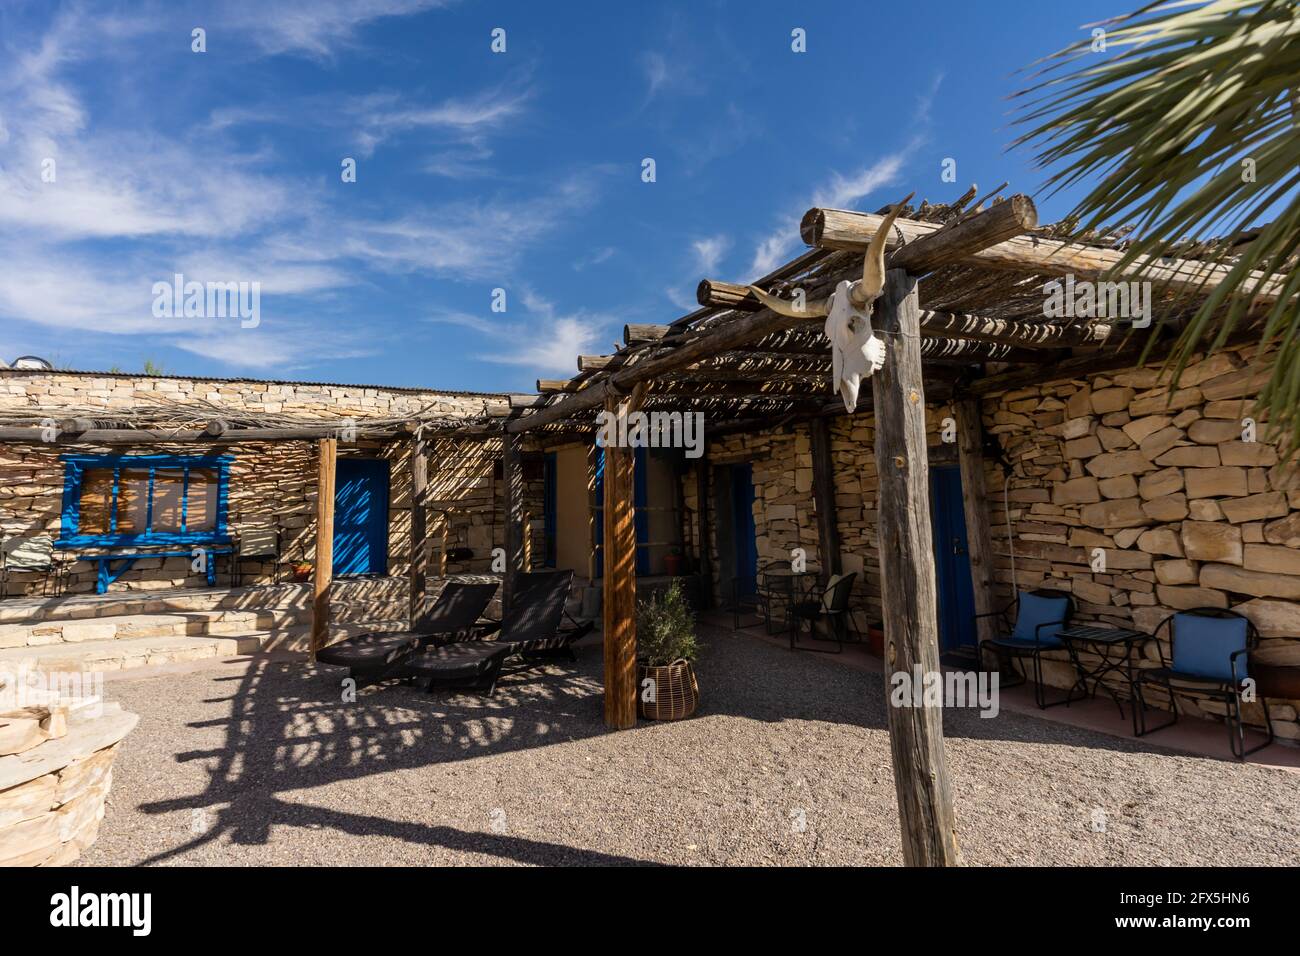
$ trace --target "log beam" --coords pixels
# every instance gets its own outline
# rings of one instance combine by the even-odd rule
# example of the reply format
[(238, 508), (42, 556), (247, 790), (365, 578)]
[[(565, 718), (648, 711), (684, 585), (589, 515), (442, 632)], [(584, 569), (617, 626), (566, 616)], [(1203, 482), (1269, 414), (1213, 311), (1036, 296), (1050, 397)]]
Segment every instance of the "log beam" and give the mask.
[(1037, 228), (1038, 222), (1036, 209), (1032, 200), (1022, 194), (1017, 195), (913, 240), (893, 251), (888, 260), (888, 267), (904, 269), (914, 275), (921, 275), (939, 267), (964, 260), (990, 247)]
[(772, 333), (801, 324), (801, 320), (795, 320), (766, 310), (728, 323), (697, 335), (683, 335), (683, 344), (660, 355), (647, 358), (629, 367), (616, 370), (599, 382), (595, 382), (580, 391), (531, 414), (508, 423), (505, 429), (516, 433), (573, 417), (577, 413), (604, 405), (608, 399), (626, 395), (637, 383), (651, 380), (671, 371), (687, 367), (710, 356)]
[(813, 489), (819, 540), (819, 549), (823, 573), (837, 575), (842, 573), (841, 541), (838, 528), (834, 481), (834, 469), (828, 420), (824, 417), (816, 417), (809, 422), (811, 445)]
[(508, 610), (512, 604), (518, 571), (523, 570), (524, 549), (523, 484), (519, 439), (507, 431), (503, 437), (503, 474), (505, 509), (505, 568), (502, 589), (503, 609)]
[(712, 608), (712, 568), (711, 564), (708, 509), (710, 489), (710, 466), (706, 457), (701, 457), (696, 462), (696, 492), (697, 496), (696, 519), (696, 533), (698, 552), (698, 577), (700, 582), (699, 599), (702, 610)]
[[(1123, 257), (1122, 252), (1081, 243), (1035, 236), (1016, 236), (970, 254), (959, 261), (964, 264), (996, 269), (1062, 276), (1072, 274), (1078, 279), (1117, 279), (1116, 269)], [(812, 208), (805, 214), (801, 223), (801, 234), (805, 242), (818, 248), (864, 251), (886, 217), (876, 214), (825, 208)], [(1160, 287), (1189, 292), (1205, 292), (1227, 277), (1230, 267), (1193, 260), (1158, 258), (1142, 276)], [(886, 249), (890, 252), (945, 228), (942, 224), (899, 218), (886, 241)], [(1251, 296), (1259, 303), (1273, 302), (1283, 293), (1285, 277), (1254, 272), (1250, 279), (1259, 284)], [(1124, 275), (1131, 274), (1137, 266), (1136, 262)]]
[[(77, 432), (60, 432), (55, 435), (55, 444), (72, 444), (91, 445), (180, 443), (225, 444), (248, 442), (316, 441), (339, 436), (340, 425), (274, 428), (230, 428), (218, 435), (209, 434), (207, 427), (178, 431), (171, 429), (96, 428)], [(0, 426), (0, 442), (50, 444), (48, 432), (40, 426)], [(374, 440), (392, 440), (398, 437), (389, 431), (376, 431), (358, 427), (357, 437)]]
[[(968, 552), (976, 615), (985, 615), (996, 611), (994, 588), (995, 561), (989, 519), (983, 448), (984, 438), (980, 400), (973, 398), (965, 398), (957, 402), (955, 408), (959, 466)], [(977, 651), (979, 643), (997, 636), (993, 618), (977, 617)]]
[[(603, 622), (604, 644), (604, 721), (612, 729), (629, 729), (636, 724), (636, 540), (634, 506), (634, 454), (632, 448), (609, 446), (604, 448), (603, 509)], [(623, 409), (624, 414), (639, 411), (644, 389), (638, 387)], [(617, 398), (609, 398), (604, 410), (615, 417), (621, 413)]]
[(411, 443), (409, 468), (411, 513), (410, 526), (410, 560), (409, 571), (410, 625), (414, 630), (426, 609), (426, 585), (428, 548), (425, 498), (428, 484), (427, 449), (424, 439), (418, 435)]
[[(921, 326), (923, 334), (933, 337), (968, 340), (1028, 348), (1099, 347), (1108, 339), (1113, 328), (1103, 321), (1082, 322), (1066, 325), (992, 318), (948, 312), (949, 311), (922, 311)], [(702, 304), (732, 308), (739, 311), (757, 311), (763, 307), (748, 287), (712, 280), (704, 280), (700, 285)], [(820, 325), (824, 320), (820, 317), (810, 316), (807, 323)]]
[(313, 610), (309, 647), (313, 661), (317, 651), (324, 647), (328, 634), (332, 578), (336, 463), (337, 457), (337, 439), (329, 438), (318, 441), (318, 460), (315, 559), (313, 570)]
[[(872, 377), (876, 433), (875, 448), (878, 476), (878, 549), (882, 576), (886, 685), (895, 686), (895, 675), (905, 674), (909, 682), (941, 672), (939, 661), (935, 567), (930, 513), (924, 391), (919, 348), (919, 306), (915, 280), (900, 268), (887, 271), (884, 295), (877, 301), (875, 326), (884, 330), (892, 344), (885, 366)], [(887, 707), (905, 865), (914, 866), (957, 865), (959, 858), (943, 734), (941, 705), (911, 706)]]
[(645, 324), (629, 324), (624, 326), (623, 337), (625, 345), (633, 345), (651, 342), (657, 342), (663, 340), (671, 331), (670, 327), (665, 325)]

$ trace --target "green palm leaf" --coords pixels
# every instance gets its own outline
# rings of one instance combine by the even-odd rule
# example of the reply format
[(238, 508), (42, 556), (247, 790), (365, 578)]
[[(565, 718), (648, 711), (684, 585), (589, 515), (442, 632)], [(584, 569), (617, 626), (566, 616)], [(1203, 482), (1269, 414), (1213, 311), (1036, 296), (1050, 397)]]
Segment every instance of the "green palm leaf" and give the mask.
[[(1271, 379), (1262, 392), (1255, 413), (1289, 436), (1291, 452), (1300, 444), (1300, 276), (1294, 268), (1300, 249), (1300, 7), (1295, 0), (1175, 0), (1148, 4), (1132, 14), (1098, 25), (1104, 30), (1105, 52), (1094, 52), (1092, 36), (1034, 64), (1030, 86), (1016, 95), (1023, 98), (1017, 122), (1028, 128), (1014, 145), (1031, 144), (1040, 165), (1054, 170), (1047, 182), (1049, 193), (1083, 182), (1096, 182), (1071, 215), (1086, 230), (1103, 229), (1107, 223), (1126, 222), (1135, 227), (1123, 258), (1110, 275), (1141, 276), (1164, 257), (1192, 244), (1196, 258), (1228, 268), (1227, 278), (1216, 285), (1205, 283), (1179, 331), (1169, 360), (1176, 377), (1199, 350), (1220, 348), (1248, 329), (1277, 350)], [(1271, 301), (1251, 299), (1260, 281), (1280, 279), (1280, 293)], [(1150, 349), (1163, 330), (1156, 325), (1146, 347)]]

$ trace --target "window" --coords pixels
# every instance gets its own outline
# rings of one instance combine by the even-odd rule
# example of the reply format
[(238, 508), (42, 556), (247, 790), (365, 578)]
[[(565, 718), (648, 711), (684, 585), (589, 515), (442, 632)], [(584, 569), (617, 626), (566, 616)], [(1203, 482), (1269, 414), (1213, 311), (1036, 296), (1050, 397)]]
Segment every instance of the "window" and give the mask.
[(65, 456), (65, 487), (60, 546), (141, 543), (193, 543), (226, 541), (226, 507), (230, 456), (118, 455)]

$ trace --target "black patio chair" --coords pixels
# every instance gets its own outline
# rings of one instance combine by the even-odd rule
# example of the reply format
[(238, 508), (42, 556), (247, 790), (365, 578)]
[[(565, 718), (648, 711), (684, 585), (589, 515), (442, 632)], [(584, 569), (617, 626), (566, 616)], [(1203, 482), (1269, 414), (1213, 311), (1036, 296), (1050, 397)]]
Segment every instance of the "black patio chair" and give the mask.
[(371, 683), (399, 675), (404, 660), (427, 645), (446, 643), (462, 633), (469, 633), (477, 624), (497, 589), (496, 583), (482, 584), (448, 582), (431, 608), (417, 618), (410, 630), (367, 633), (332, 644), (317, 651), (316, 658), (318, 662), (349, 668), (349, 676)]
[[(1227, 707), (1226, 722), (1232, 754), (1240, 760), (1272, 743), (1275, 739), (1266, 699), (1260, 698), (1266, 729), (1266, 740), (1247, 750), (1242, 710), (1242, 689), (1248, 677), (1246, 657), (1259, 643), (1258, 630), (1246, 617), (1230, 610), (1214, 608), (1199, 608), (1175, 613), (1165, 618), (1154, 633), (1160, 650), (1161, 667), (1138, 669), (1134, 675), (1134, 734), (1141, 737), (1174, 724), (1178, 719), (1177, 695), (1220, 701)], [(1147, 726), (1144, 686), (1157, 685), (1168, 697), (1173, 717), (1157, 726)], [(1167, 630), (1170, 657), (1165, 656), (1164, 643), (1159, 640), (1162, 630)]]
[[(831, 653), (841, 653), (849, 630), (853, 631), (856, 639), (860, 641), (861, 637), (853, 623), (849, 603), (857, 571), (842, 575), (832, 575), (825, 587), (791, 603), (787, 610), (790, 634), (790, 650), (800, 649)], [(808, 622), (810, 639), (815, 638), (818, 621), (825, 621), (837, 644), (836, 651), (813, 647), (799, 648), (797, 644), (804, 622)]]
[(732, 578), (730, 592), (730, 609), (733, 615), (733, 632), (740, 629), (742, 616), (751, 616), (759, 618), (763, 621), (767, 633), (772, 633), (773, 604), (782, 596), (780, 589), (774, 590), (766, 574), (774, 566), (769, 564), (759, 569), (753, 579), (753, 591), (747, 590), (751, 579), (746, 576)]
[[(1047, 702), (1042, 677), (1041, 655), (1046, 651), (1066, 650), (1065, 642), (1056, 635), (1068, 622), (1074, 613), (1074, 601), (1070, 595), (1050, 589), (1039, 589), (1021, 593), (1002, 610), (973, 616), (976, 622), (984, 618), (993, 618), (1003, 635), (976, 643), (978, 668), (983, 671), (985, 648), (991, 649), (998, 661), (999, 671), (1004, 660), (1010, 661), (1014, 674), (1016, 661), (1028, 657), (1032, 660), (1035, 701), (1040, 709), (1072, 702), (1075, 698), (1073, 685), (1062, 700)], [(1018, 679), (999, 685), (1004, 688), (1019, 686), (1030, 678), (1021, 666)]]

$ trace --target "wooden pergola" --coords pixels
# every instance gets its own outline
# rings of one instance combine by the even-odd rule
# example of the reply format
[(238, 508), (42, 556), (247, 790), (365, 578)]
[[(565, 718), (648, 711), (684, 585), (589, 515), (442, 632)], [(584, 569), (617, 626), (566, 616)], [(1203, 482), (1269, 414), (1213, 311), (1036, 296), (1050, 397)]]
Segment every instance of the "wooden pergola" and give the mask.
[(309, 645), (311, 655), (325, 646), (331, 614), (332, 568), (336, 469), (339, 442), (410, 443), (411, 521), (409, 569), (410, 620), (414, 621), (425, 606), (427, 569), (425, 500), (428, 483), (428, 443), (433, 436), (502, 434), (501, 423), (512, 414), (504, 395), (485, 399), (480, 413), (469, 420), (463, 415), (441, 413), (428, 409), (394, 418), (324, 419), (295, 415), (239, 411), (202, 401), (162, 401), (127, 410), (92, 408), (69, 409), (69, 417), (52, 420), (45, 414), (21, 409), (7, 410), (0, 420), (0, 443), (69, 446), (226, 446), (249, 443), (308, 443), (317, 449), (315, 548), (312, 622)]
[[(1039, 228), (1033, 202), (1023, 195), (976, 204), (974, 188), (952, 205), (906, 207), (889, 231), (885, 293), (874, 305), (873, 328), (887, 340), (887, 361), (857, 408), (874, 412), (878, 492), (878, 527), (887, 668), (892, 672), (939, 671), (935, 568), (930, 523), (925, 409), (927, 400), (953, 402), (977, 614), (993, 610), (994, 561), (985, 498), (980, 396), (1029, 383), (1133, 366), (1153, 333), (1167, 342), (1227, 269), (1195, 258), (1198, 250), (1162, 260), (1148, 270), (1156, 327), (1135, 334), (1124, 319), (1045, 319), (1044, 284), (1055, 277), (1109, 281), (1123, 254), (1118, 240), (1068, 236), (1068, 226)], [(827, 421), (846, 412), (830, 385), (831, 357), (820, 317), (793, 318), (767, 309), (747, 286), (705, 278), (698, 287), (700, 309), (669, 324), (625, 326), (623, 346), (611, 355), (578, 356), (578, 374), (569, 380), (538, 380), (538, 395), (510, 397), (514, 414), (505, 422), (507, 485), (516, 461), (509, 450), (521, 436), (591, 434), (598, 411), (703, 411), (710, 438), (736, 431), (764, 431), (797, 421), (810, 423), (819, 533), (830, 571), (840, 570)], [(607, 726), (624, 729), (635, 725), (636, 592), (632, 449), (605, 448), (604, 515), (604, 709)], [(959, 862), (939, 709), (890, 707), (888, 717), (906, 863), (939, 865)], [(812, 249), (754, 283), (772, 295), (801, 289), (809, 301), (862, 274), (862, 256), (886, 214), (815, 208), (802, 217), (801, 236)], [(1258, 277), (1257, 302), (1274, 300), (1282, 284), (1279, 277)], [(699, 469), (702, 522), (707, 468)], [(517, 549), (510, 550), (510, 574), (520, 567)]]

